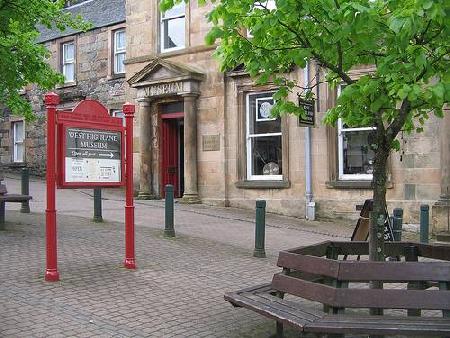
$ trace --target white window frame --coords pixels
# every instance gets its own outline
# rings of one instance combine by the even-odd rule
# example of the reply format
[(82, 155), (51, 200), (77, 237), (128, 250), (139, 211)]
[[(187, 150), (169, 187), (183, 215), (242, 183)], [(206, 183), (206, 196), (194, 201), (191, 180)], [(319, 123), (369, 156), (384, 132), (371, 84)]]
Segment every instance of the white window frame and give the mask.
[(118, 117), (122, 118), (123, 125), (124, 127), (126, 122), (125, 118), (125, 115), (121, 109), (111, 109), (110, 111), (110, 115), (113, 117)]
[[(113, 39), (114, 46), (113, 63), (113, 73), (116, 74), (125, 74), (125, 66), (123, 63), (123, 71), (118, 70), (118, 61), (117, 56), (122, 54), (125, 56), (124, 59), (125, 61), (126, 53), (126, 36), (125, 29), (119, 29), (114, 32)], [(117, 37), (119, 33), (123, 33), (125, 36), (125, 45), (121, 48), (120, 49), (117, 45), (117, 41), (118, 41)]]
[[(180, 50), (186, 48), (186, 2), (182, 2), (177, 5), (185, 5), (183, 14), (175, 15), (167, 17), (165, 16), (167, 12), (166, 13), (160, 12), (160, 51), (161, 53), (165, 53), (171, 51)], [(184, 45), (182, 46), (178, 46), (170, 48), (164, 48), (165, 34), (166, 33), (164, 27), (165, 27), (164, 22), (176, 19), (180, 19), (178, 18), (184, 18), (184, 32), (185, 38)], [(168, 37), (168, 32), (167, 35)]]
[[(21, 121), (16, 121), (12, 122), (13, 144), (13, 162), (16, 163), (22, 163), (24, 162), (25, 154), (25, 148), (24, 144), (25, 136), (25, 123), (22, 119)], [(17, 129), (19, 124), (23, 124), (22, 125), (23, 134), (21, 138), (18, 137)], [(22, 156), (23, 157), (19, 158), (18, 153), (18, 145), (22, 145)]]
[[(373, 178), (373, 174), (344, 174), (344, 133), (347, 132), (368, 131), (377, 129), (374, 127), (363, 127), (345, 128), (343, 121), (340, 117), (337, 122), (338, 132), (338, 180), (352, 180), (371, 181)], [(339, 96), (342, 90), (342, 86), (339, 86), (337, 95)]]
[[(64, 83), (71, 83), (75, 82), (76, 76), (76, 53), (75, 42), (73, 41), (69, 41), (71, 42), (64, 43), (61, 45), (62, 51), (62, 72), (64, 76)], [(73, 64), (73, 79), (71, 80), (67, 80), (66, 72), (66, 68), (65, 66), (70, 64)], [(66, 59), (65, 50), (65, 46), (67, 46), (68, 45), (72, 45), (73, 47), (73, 58), (69, 59)]]
[[(255, 117), (255, 121), (250, 120), (250, 96), (260, 94), (267, 94), (269, 95), (263, 98), (259, 98), (260, 100), (270, 98), (274, 97), (271, 94), (275, 93), (275, 91), (268, 91), (266, 92), (252, 92), (246, 94), (246, 143), (247, 165), (247, 180), (260, 180), (275, 181), (279, 181), (283, 180), (283, 175), (253, 175), (252, 148), (252, 140), (259, 137), (282, 136), (282, 132), (273, 133), (255, 134), (250, 134), (250, 123), (254, 123), (262, 120), (257, 121), (257, 111)], [(276, 119), (266, 119), (263, 121), (277, 120)], [(281, 129), (281, 123), (280, 125), (280, 131)]]

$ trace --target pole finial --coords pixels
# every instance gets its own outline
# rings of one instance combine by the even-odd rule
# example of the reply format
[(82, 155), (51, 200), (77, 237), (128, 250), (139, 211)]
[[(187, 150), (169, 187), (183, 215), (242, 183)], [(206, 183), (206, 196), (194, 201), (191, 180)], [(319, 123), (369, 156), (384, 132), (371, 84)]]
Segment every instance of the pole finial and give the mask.
[(59, 104), (60, 102), (60, 100), (59, 95), (53, 92), (48, 92), (50, 93), (46, 93), (44, 97), (44, 101), (46, 106), (55, 106)]
[(125, 115), (125, 116), (129, 115), (134, 116), (135, 110), (135, 105), (127, 102), (123, 106), (123, 112)]

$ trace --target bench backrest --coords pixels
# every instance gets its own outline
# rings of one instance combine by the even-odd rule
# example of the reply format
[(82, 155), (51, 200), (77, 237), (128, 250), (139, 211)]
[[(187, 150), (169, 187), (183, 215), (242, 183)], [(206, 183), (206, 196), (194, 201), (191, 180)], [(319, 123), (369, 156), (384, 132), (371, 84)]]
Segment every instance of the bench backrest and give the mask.
[[(415, 261), (399, 262), (341, 261), (324, 257), (323, 254), (327, 252), (331, 242), (327, 242), (311, 247), (294, 249), (280, 252), (278, 266), (285, 268), (283, 273), (273, 275), (272, 287), (276, 290), (326, 304), (338, 308), (369, 308), (450, 310), (450, 262), (446, 261), (420, 262)], [(332, 255), (336, 256), (336, 252), (344, 255), (348, 252), (354, 252), (356, 246), (347, 246), (347, 241), (341, 247), (334, 242), (331, 246), (339, 249)], [(392, 284), (387, 289), (369, 289), (369, 283), (373, 281), (379, 281)], [(436, 254), (441, 257), (446, 256), (446, 252), (437, 250)], [(316, 280), (301, 277), (316, 275)], [(365, 251), (365, 245), (361, 245), (364, 250), (358, 250), (361, 252)], [(429, 286), (434, 286), (434, 290), (429, 290)]]

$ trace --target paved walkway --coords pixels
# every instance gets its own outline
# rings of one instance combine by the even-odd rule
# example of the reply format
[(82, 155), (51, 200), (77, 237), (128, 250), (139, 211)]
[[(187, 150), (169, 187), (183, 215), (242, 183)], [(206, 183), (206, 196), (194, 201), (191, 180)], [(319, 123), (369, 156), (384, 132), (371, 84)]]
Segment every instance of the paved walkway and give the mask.
[[(254, 239), (254, 212), (228, 208), (215, 208), (201, 205), (191, 206), (176, 204), (175, 226), (177, 235), (176, 239), (165, 239), (162, 235), (164, 216), (163, 201), (136, 201), (136, 255), (138, 270), (130, 271), (122, 268), (124, 252), (123, 195), (118, 191), (104, 191), (103, 211), (104, 223), (96, 224), (91, 222), (93, 205), (92, 190), (58, 190), (58, 262), (61, 281), (56, 283), (44, 282), (45, 258), (45, 183), (38, 179), (31, 179), (30, 191), (33, 196), (30, 215), (18, 213), (19, 204), (7, 204), (6, 229), (0, 233), (0, 337), (270, 337), (274, 332), (274, 323), (246, 309), (235, 309), (222, 299), (224, 292), (268, 281), (277, 269), (275, 263), (278, 250), (317, 242), (332, 238), (343, 239), (350, 237), (352, 227), (332, 223), (312, 222), (274, 215), (267, 215), (266, 243), (267, 259), (252, 258)], [(5, 175), (9, 192), (18, 192), (20, 183), (16, 176)]]

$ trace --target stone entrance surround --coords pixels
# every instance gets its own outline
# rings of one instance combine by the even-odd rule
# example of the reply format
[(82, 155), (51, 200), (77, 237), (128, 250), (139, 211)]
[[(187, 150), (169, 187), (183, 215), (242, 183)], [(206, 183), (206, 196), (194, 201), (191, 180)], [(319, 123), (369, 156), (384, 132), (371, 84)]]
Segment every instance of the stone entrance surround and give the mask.
[(203, 74), (185, 66), (159, 59), (155, 59), (128, 80), (130, 86), (137, 89), (139, 129), (141, 165), (140, 170), (138, 199), (158, 199), (163, 188), (160, 181), (159, 152), (158, 103), (183, 100), (184, 104), (184, 194), (181, 202), (188, 203), (199, 203), (197, 176), (197, 99), (199, 95), (199, 82), (205, 78)]

